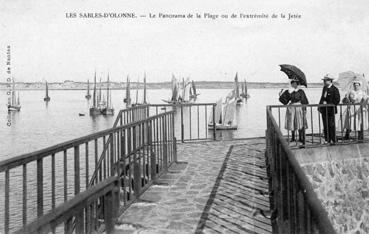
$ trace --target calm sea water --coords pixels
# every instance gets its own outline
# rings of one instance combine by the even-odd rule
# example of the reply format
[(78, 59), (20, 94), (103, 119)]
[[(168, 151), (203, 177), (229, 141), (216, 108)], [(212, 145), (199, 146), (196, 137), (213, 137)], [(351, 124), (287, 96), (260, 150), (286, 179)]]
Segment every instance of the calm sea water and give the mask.
[[(86, 92), (82, 90), (50, 90), (51, 101), (47, 104), (43, 101), (44, 91), (20, 91), (20, 96), (22, 107), (21, 111), (8, 114), (5, 104), (7, 99), (5, 91), (0, 91), (0, 125), (0, 160), (7, 159), (21, 154), (26, 153), (89, 134), (101, 130), (111, 127), (116, 117), (117, 116), (106, 116), (90, 117), (88, 114), (88, 109), (91, 103), (84, 98)], [(237, 108), (238, 130), (228, 133), (230, 137), (243, 138), (249, 137), (264, 136), (266, 125), (265, 109), (266, 105), (279, 104), (278, 99), (278, 94), (281, 89), (250, 89), (249, 91), (251, 98), (245, 103)], [(213, 102), (222, 97), (224, 98), (230, 90), (224, 89), (202, 89), (196, 102)], [(150, 103), (163, 103), (161, 99), (168, 99), (170, 93), (170, 89), (157, 89), (155, 90), (148, 90), (148, 99)], [(112, 101), (117, 114), (119, 109), (124, 108), (123, 102), (124, 94), (124, 90), (112, 90)], [(307, 96), (309, 97), (311, 103), (317, 103), (322, 89), (306, 89)], [(11, 121), (11, 126), (7, 127), (7, 120), (9, 117)], [(133, 100), (135, 100), (135, 91), (133, 90)], [(79, 116), (79, 113), (85, 113), (85, 116)]]

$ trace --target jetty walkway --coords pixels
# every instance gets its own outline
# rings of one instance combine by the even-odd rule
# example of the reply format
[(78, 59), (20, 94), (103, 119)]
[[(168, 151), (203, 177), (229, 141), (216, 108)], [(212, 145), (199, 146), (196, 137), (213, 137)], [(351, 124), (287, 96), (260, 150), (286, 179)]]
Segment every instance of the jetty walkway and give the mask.
[[(313, 153), (330, 146), (324, 143), (323, 130), (318, 109), (321, 105), (305, 105), (308, 127), (298, 139), (304, 139), (305, 149), (299, 153), (300, 144), (290, 144), (291, 134), (283, 128), (284, 115), (286, 106), (267, 106), (266, 111), (266, 127), (265, 138), (221, 140), (224, 132), (208, 128), (215, 128), (215, 103), (188, 103), (179, 105), (163, 104), (139, 105), (119, 112), (111, 128), (6, 160), (0, 162), (0, 203), (4, 204), (4, 209), (0, 210), (0, 232), (7, 233), (179, 233), (336, 233), (327, 211), (297, 159), (299, 154), (309, 157)], [(336, 135), (341, 137), (337, 143), (342, 147), (369, 142), (369, 137), (362, 122), (360, 128), (353, 129), (346, 139), (344, 130), (337, 128)], [(342, 113), (349, 108), (358, 108), (355, 118), (364, 114), (362, 106), (339, 105), (340, 121), (337, 126), (342, 126)]]
[(258, 139), (212, 142), (178, 144), (178, 163), (169, 168), (168, 173), (163, 175), (141, 196), (140, 200), (132, 204), (119, 218), (115, 228), (117, 233), (272, 233), (271, 220), (264, 215), (270, 213), (269, 204), (268, 183), (265, 164), (265, 139)]

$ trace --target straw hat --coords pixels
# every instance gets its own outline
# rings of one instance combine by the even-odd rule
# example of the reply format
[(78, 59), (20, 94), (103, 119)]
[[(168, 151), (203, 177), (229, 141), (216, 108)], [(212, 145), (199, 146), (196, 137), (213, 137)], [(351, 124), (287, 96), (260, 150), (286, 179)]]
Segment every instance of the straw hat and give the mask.
[(329, 80), (333, 81), (334, 79), (332, 75), (328, 74), (326, 74), (323, 78), (322, 80)]

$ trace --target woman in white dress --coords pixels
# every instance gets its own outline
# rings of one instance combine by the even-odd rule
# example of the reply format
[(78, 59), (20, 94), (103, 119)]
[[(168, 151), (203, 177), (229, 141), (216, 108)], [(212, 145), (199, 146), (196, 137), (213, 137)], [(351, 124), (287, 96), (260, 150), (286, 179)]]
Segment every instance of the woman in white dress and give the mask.
[(351, 105), (353, 106), (348, 105), (346, 110), (343, 115), (342, 122), (343, 120), (343, 127), (346, 132), (344, 139), (349, 139), (351, 131), (358, 131), (358, 136), (359, 140), (363, 140), (363, 130), (368, 130), (368, 115), (367, 111), (368, 101), (368, 96), (361, 88), (362, 85), (360, 81), (353, 81), (353, 90), (349, 91), (346, 95), (343, 101), (344, 104), (362, 104), (360, 105)]

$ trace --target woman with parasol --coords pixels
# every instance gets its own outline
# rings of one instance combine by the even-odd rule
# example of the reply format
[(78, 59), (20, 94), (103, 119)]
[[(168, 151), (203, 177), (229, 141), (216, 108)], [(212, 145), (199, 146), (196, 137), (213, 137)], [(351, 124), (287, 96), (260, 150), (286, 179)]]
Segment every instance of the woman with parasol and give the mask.
[[(358, 139), (363, 141), (363, 130), (368, 129), (368, 123), (367, 106), (369, 101), (368, 96), (365, 91), (364, 92), (362, 88), (363, 84), (362, 81), (354, 79), (351, 83), (350, 90), (346, 93), (345, 97), (342, 101), (343, 103), (348, 105), (347, 108), (343, 114), (342, 120), (343, 122), (343, 127), (346, 131), (344, 140), (348, 140), (350, 136), (350, 131), (354, 130), (358, 131)], [(362, 104), (359, 106), (350, 106), (349, 104)]]
[(281, 90), (279, 100), (282, 104), (287, 105), (285, 121), (285, 129), (291, 132), (291, 137), (292, 135), (291, 141), (296, 141), (296, 131), (298, 131), (299, 139), (298, 139), (304, 146), (305, 142), (305, 131), (308, 127), (306, 117), (306, 107), (294, 106), (295, 105), (305, 105), (309, 103), (305, 93), (302, 89), (299, 88), (299, 81), (296, 79), (292, 79), (290, 83), (291, 83), (291, 88), (287, 90)]
[(296, 131), (298, 131), (299, 138), (298, 141), (302, 143), (302, 148), (305, 144), (305, 129), (308, 128), (306, 116), (306, 107), (295, 106), (298, 105), (304, 105), (309, 104), (307, 97), (304, 91), (298, 87), (301, 85), (307, 86), (306, 79), (304, 74), (301, 70), (296, 67), (292, 65), (280, 65), (282, 71), (286, 73), (290, 80), (291, 88), (287, 90), (281, 90), (279, 94), (280, 95), (279, 100), (282, 104), (287, 105), (285, 121), (285, 129), (291, 132), (291, 141), (296, 141)]

